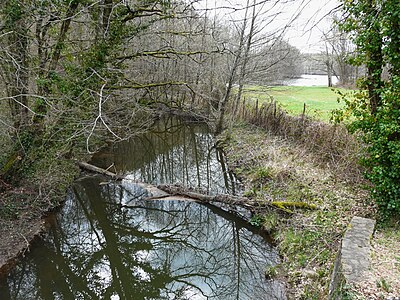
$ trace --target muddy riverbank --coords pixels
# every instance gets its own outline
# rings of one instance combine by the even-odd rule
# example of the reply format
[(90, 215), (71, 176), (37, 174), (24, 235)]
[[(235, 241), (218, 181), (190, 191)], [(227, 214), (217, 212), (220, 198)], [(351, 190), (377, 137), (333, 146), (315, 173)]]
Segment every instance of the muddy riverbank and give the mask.
[(46, 223), (45, 219), (48, 214), (55, 210), (62, 204), (65, 199), (65, 194), (67, 189), (78, 175), (80, 171), (78, 166), (73, 161), (65, 159), (51, 160), (48, 165), (43, 167), (43, 174), (39, 174), (35, 177), (20, 183), (19, 187), (4, 186), (0, 195), (0, 276), (5, 276), (9, 269), (13, 267), (20, 257), (23, 257), (29, 249), (30, 243), (41, 235), (46, 229)]

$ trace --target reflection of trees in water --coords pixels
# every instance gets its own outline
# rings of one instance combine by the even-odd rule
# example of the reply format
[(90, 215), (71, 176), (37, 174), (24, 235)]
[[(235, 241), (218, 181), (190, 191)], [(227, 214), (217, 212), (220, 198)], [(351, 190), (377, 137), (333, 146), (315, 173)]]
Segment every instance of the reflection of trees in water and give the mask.
[[(254, 234), (239, 219), (225, 218), (227, 214), (217, 208), (203, 206), (195, 203), (171, 201), (148, 201), (138, 200), (129, 202), (134, 189), (129, 192), (117, 185), (108, 185), (98, 186), (99, 180), (84, 179), (74, 186), (74, 199), (69, 199), (59, 218), (60, 226), (54, 226), (42, 245), (36, 248), (33, 254), (20, 264), (9, 279), (3, 295), (9, 294), (6, 299), (111, 299), (112, 295), (125, 299), (280, 299), (276, 283), (264, 281), (263, 274), (267, 265), (274, 263), (276, 255), (260, 236)], [(130, 203), (128, 208), (119, 204)]]
[(158, 124), (158, 126), (154, 131), (142, 136), (138, 136), (131, 140), (116, 144), (112, 149), (105, 150), (93, 159), (93, 163), (105, 168), (114, 163), (118, 170), (130, 174), (131, 178), (144, 182), (156, 184), (163, 183), (181, 183), (189, 186), (202, 188), (209, 192), (235, 192), (236, 181), (232, 174), (228, 172), (221, 150), (215, 149), (213, 138), (205, 124), (193, 123), (186, 123), (181, 120), (174, 118)]

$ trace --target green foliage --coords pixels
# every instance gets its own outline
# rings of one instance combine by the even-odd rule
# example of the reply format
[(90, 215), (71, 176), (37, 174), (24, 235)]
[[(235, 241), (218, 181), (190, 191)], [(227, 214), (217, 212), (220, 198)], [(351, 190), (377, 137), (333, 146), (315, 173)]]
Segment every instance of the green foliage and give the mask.
[(280, 265), (276, 266), (276, 265), (274, 266), (269, 266), (266, 268), (265, 275), (266, 279), (269, 280), (276, 278), (276, 277), (278, 274), (277, 269), (279, 266)]
[(380, 278), (377, 282), (377, 287), (382, 289), (386, 292), (390, 292), (391, 291), (391, 287), (390, 285), (384, 278)]
[(273, 211), (265, 215), (263, 219), (263, 225), (262, 223), (263, 228), (269, 232), (271, 232), (275, 230), (279, 223), (279, 217), (277, 213)]
[[(398, 1), (390, 0), (380, 3), (368, 0), (358, 1), (351, 1), (343, 0), (344, 8), (347, 12), (348, 18), (341, 26), (342, 30), (353, 33), (353, 41), (357, 47), (357, 55), (351, 60), (355, 64), (366, 64), (368, 75), (359, 81), (360, 91), (355, 93), (353, 99), (343, 96), (346, 106), (346, 111), (351, 113), (353, 117), (349, 126), (352, 132), (361, 132), (363, 141), (366, 145), (366, 154), (360, 161), (367, 168), (366, 177), (373, 183), (372, 193), (382, 213), (386, 216), (400, 213), (400, 174), (399, 170), (400, 164), (400, 38), (399, 34), (400, 24), (400, 8)], [(385, 65), (390, 66), (389, 73), (389, 79), (384, 83), (381, 78), (382, 70)], [(340, 112), (335, 114), (339, 120), (346, 116), (346, 113)], [(379, 18), (375, 17), (379, 13)]]
[(262, 224), (264, 220), (262, 216), (258, 215), (255, 215), (251, 218), (250, 223), (250, 224), (257, 227), (261, 227)]
[(355, 288), (344, 283), (342, 283), (342, 286), (341, 286), (339, 291), (340, 297), (339, 299), (346, 300), (353, 300), (360, 299), (361, 295), (354, 289)]
[(5, 16), (5, 27), (8, 28), (14, 28), (15, 23), (22, 19), (24, 14), (24, 8), (20, 1), (16, 0), (7, 0), (9, 1), (5, 1), (3, 9), (1, 10), (1, 14)]
[(250, 190), (246, 190), (243, 194), (244, 197), (256, 197), (258, 193), (258, 189), (256, 187), (252, 187)]
[(256, 182), (263, 183), (270, 180), (273, 176), (272, 171), (272, 169), (268, 167), (259, 167), (254, 170), (254, 177), (253, 181)]
[(286, 256), (293, 258), (296, 263), (297, 267), (304, 267), (308, 259), (307, 253), (310, 252), (309, 245), (317, 238), (314, 234), (310, 232), (297, 232), (293, 230), (288, 230), (285, 234), (283, 240), (280, 242), (279, 246), (281, 253), (285, 253)]
[(386, 90), (382, 95), (382, 103), (374, 116), (363, 105), (354, 108), (354, 114), (358, 119), (351, 124), (352, 131), (360, 130), (364, 133), (363, 139), (367, 146), (368, 155), (362, 158), (361, 162), (368, 170), (366, 176), (374, 185), (372, 193), (376, 199), (379, 206), (385, 213), (393, 213), (400, 212), (400, 173), (398, 172), (400, 165), (400, 126), (399, 91), (394, 91), (390, 83), (386, 86)]
[(250, 223), (254, 226), (259, 227), (263, 227), (264, 230), (271, 231), (275, 229), (278, 224), (279, 218), (278, 220), (278, 216), (276, 212), (270, 212), (270, 213), (263, 215), (255, 215), (251, 218)]

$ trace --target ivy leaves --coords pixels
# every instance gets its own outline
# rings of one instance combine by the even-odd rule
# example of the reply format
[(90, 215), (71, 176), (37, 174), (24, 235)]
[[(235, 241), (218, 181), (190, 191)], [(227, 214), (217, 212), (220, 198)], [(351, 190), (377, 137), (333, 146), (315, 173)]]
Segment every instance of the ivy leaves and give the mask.
[[(362, 138), (367, 146), (367, 155), (360, 160), (367, 170), (366, 175), (373, 185), (371, 192), (384, 216), (394, 215), (400, 213), (400, 73), (400, 6), (397, 0), (363, 0), (357, 1), (343, 0), (343, 6), (348, 19), (340, 26), (343, 31), (352, 33), (353, 41), (357, 48), (352, 63), (358, 65), (365, 65), (367, 72), (365, 79), (358, 80), (360, 91), (356, 92), (356, 96), (350, 99), (345, 99), (347, 110), (352, 112), (354, 118), (350, 125), (350, 130), (363, 132)], [(385, 67), (389, 69), (389, 74), (384, 81), (382, 74)]]

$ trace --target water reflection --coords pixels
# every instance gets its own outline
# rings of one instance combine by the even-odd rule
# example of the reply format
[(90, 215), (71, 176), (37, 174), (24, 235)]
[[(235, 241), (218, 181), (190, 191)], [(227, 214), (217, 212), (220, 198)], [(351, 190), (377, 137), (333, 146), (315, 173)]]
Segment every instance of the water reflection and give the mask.
[(18, 265), (6, 281), (0, 284), (0, 299), (187, 299), (283, 299), (281, 287), (277, 282), (264, 280), (264, 272), (267, 266), (276, 263), (277, 257), (275, 252), (263, 238), (255, 233), (247, 224), (217, 208), (189, 202), (169, 201), (145, 201), (141, 199), (147, 194), (138, 187), (132, 186), (128, 189), (116, 184), (101, 184), (101, 178), (93, 178), (80, 179), (74, 186), (61, 213), (54, 218), (55, 225), (41, 243), (35, 247), (30, 255)]
[(116, 171), (129, 175), (126, 177), (139, 181), (153, 184), (168, 183), (177, 183), (202, 189), (208, 193), (228, 193), (235, 194), (238, 183), (232, 173), (228, 171), (222, 150), (214, 147), (214, 139), (205, 123), (189, 123), (177, 118), (167, 118), (157, 124), (153, 131), (130, 140), (115, 144), (103, 150), (93, 158), (92, 163), (105, 169), (114, 164)]

